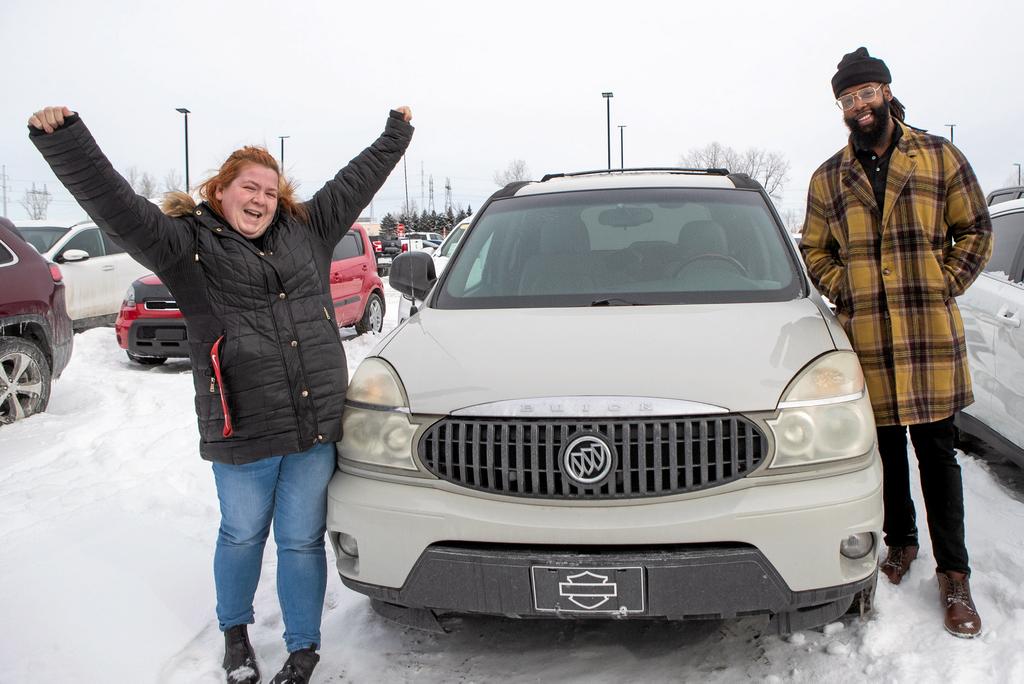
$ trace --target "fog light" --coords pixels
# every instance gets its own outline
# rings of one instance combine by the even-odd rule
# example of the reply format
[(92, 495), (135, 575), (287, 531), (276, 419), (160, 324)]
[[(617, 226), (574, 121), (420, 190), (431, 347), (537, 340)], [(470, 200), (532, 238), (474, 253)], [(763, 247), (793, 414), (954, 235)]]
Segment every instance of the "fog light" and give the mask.
[(359, 555), (357, 542), (355, 538), (345, 533), (339, 533), (338, 540), (339, 546), (342, 552), (351, 557), (358, 558)]
[(850, 535), (840, 543), (840, 551), (843, 556), (852, 559), (859, 559), (869, 554), (874, 549), (874, 537), (872, 533), (867, 532)]

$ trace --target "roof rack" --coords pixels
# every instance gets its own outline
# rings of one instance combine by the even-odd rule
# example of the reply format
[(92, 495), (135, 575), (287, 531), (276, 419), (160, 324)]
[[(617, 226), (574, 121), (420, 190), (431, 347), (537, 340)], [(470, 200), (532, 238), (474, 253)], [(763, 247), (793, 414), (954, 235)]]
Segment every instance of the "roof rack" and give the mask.
[(696, 175), (711, 175), (728, 176), (730, 173), (728, 169), (720, 168), (698, 168), (676, 167), (640, 167), (636, 168), (614, 169), (604, 169), (565, 173), (554, 173), (543, 176), (540, 182), (545, 182), (552, 179), (566, 177), (572, 177), (588, 175), (636, 172), (663, 172)]

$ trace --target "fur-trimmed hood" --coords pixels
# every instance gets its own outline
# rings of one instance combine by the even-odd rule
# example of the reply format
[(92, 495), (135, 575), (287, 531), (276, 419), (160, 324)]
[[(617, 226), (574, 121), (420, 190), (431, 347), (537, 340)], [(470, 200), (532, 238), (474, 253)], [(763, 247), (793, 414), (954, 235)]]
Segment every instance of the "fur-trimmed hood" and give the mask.
[(174, 217), (181, 217), (192, 214), (195, 209), (197, 204), (193, 197), (184, 192), (178, 191), (173, 191), (165, 194), (160, 206), (164, 214)]

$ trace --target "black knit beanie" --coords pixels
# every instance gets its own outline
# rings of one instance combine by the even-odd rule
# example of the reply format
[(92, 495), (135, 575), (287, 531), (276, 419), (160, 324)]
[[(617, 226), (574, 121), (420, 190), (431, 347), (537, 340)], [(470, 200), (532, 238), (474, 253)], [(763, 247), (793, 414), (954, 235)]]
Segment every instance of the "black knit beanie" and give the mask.
[(853, 52), (844, 55), (837, 67), (837, 71), (831, 81), (834, 94), (837, 98), (842, 91), (851, 86), (868, 82), (891, 83), (891, 75), (885, 63), (880, 59), (870, 56), (865, 47), (860, 47)]

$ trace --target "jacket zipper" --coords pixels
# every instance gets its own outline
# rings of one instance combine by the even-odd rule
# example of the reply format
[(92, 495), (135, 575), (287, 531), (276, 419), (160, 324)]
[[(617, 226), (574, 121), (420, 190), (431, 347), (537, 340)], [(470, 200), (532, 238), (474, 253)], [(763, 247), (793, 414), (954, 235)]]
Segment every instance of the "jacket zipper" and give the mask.
[(224, 388), (221, 370), (220, 355), (220, 346), (225, 336), (221, 335), (213, 344), (211, 348), (210, 355), (211, 365), (214, 375), (211, 379), (210, 391), (214, 394), (215, 386), (219, 391), (219, 396), (224, 418), (224, 426), (222, 432), (224, 438), (230, 437), (233, 433), (232, 422)]

